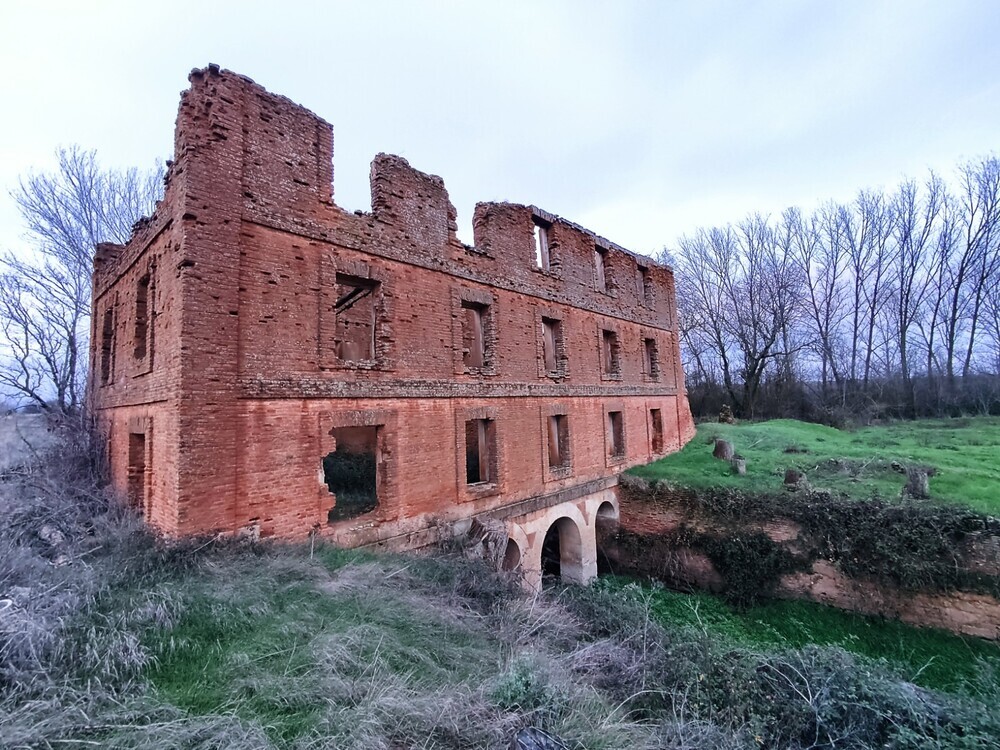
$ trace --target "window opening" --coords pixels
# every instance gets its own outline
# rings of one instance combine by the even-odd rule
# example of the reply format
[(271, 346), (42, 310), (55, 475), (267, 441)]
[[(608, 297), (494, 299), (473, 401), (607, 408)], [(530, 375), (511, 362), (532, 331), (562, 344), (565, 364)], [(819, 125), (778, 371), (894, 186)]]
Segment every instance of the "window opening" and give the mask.
[(335, 506), (329, 511), (328, 522), (334, 522), (357, 517), (373, 511), (378, 505), (378, 468), (381, 458), (379, 447), (379, 427), (374, 426), (336, 428), (330, 432), (335, 442), (335, 451), (326, 455), (322, 461), (324, 483), (335, 497)]
[(637, 275), (636, 275), (638, 299), (646, 307), (653, 307), (653, 290), (648, 268), (641, 266), (637, 266)]
[(661, 453), (663, 450), (663, 425), (661, 411), (660, 409), (650, 409), (651, 435), (651, 447), (653, 453)]
[(598, 291), (604, 292), (608, 291), (607, 281), (608, 277), (608, 251), (600, 247), (595, 247), (594, 253), (596, 280), (596, 287)]
[(338, 358), (344, 362), (372, 361), (375, 357), (376, 306), (378, 281), (341, 274), (336, 274), (337, 299), (335, 307), (336, 319), (336, 339), (335, 344)]
[(607, 413), (608, 447), (608, 455), (611, 457), (620, 457), (624, 455), (624, 441), (623, 418), (622, 412), (618, 411), (612, 411)]
[(569, 443), (568, 420), (567, 415), (553, 415), (548, 417), (547, 424), (548, 461), (550, 469), (569, 467)]
[(548, 235), (549, 225), (543, 223), (535, 218), (534, 223), (535, 253), (535, 259), (537, 268), (544, 271), (550, 271), (550, 258), (549, 239)]
[(613, 331), (607, 330), (602, 330), (602, 359), (603, 371), (605, 375), (616, 375), (620, 372), (619, 347), (617, 334)]
[(129, 504), (142, 513), (145, 513), (146, 489), (146, 433), (129, 433), (128, 456), (127, 493)]
[(658, 377), (659, 373), (659, 368), (657, 352), (657, 347), (655, 339), (647, 337), (644, 341), (644, 348), (643, 352), (644, 360), (644, 372), (651, 377)]
[(484, 368), (487, 364), (485, 330), (485, 325), (487, 306), (482, 304), (467, 301), (463, 301), (463, 355), (465, 368)]
[(495, 434), (493, 421), (485, 418), (466, 421), (466, 483), (470, 485), (495, 482)]
[(141, 360), (146, 359), (149, 328), (148, 307), (148, 299), (150, 287), (150, 276), (148, 272), (139, 279), (136, 290), (135, 326), (134, 335), (134, 359)]
[(562, 328), (561, 321), (555, 319), (542, 317), (543, 335), (543, 350), (545, 367), (546, 373), (551, 376), (558, 374), (559, 366), (559, 353), (562, 348)]
[(101, 382), (106, 385), (111, 381), (114, 368), (114, 313), (113, 308), (108, 308), (104, 313), (103, 317), (101, 351)]

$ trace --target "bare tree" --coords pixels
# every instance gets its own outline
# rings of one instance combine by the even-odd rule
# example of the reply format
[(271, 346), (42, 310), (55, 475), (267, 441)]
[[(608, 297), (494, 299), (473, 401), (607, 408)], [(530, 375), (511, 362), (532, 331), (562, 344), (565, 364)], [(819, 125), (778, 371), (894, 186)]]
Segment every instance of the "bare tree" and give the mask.
[(676, 255), (679, 273), (698, 313), (695, 319), (703, 326), (697, 340), (710, 346), (718, 364), (726, 391), (739, 416), (753, 417), (767, 369), (776, 366), (787, 375), (792, 355), (801, 348), (794, 333), (800, 303), (801, 275), (793, 261), (791, 244), (787, 231), (778, 232), (763, 216), (753, 215), (738, 226), (699, 232), (693, 237), (682, 238)]
[(86, 377), (93, 249), (100, 242), (127, 243), (135, 221), (151, 212), (162, 193), (163, 168), (115, 170), (101, 168), (95, 152), (74, 147), (57, 150), (57, 169), (26, 176), (12, 193), (26, 225), (33, 250), (26, 254), (5, 253), (0, 260), (0, 326), (7, 340), (0, 358), (0, 392), (21, 403), (32, 402), (45, 409), (71, 413), (81, 408)]
[(816, 349), (820, 359), (820, 379), (821, 389), (825, 396), (831, 376), (838, 390), (842, 388), (844, 378), (843, 363), (839, 361), (842, 348), (840, 340), (841, 329), (848, 314), (850, 296), (845, 294), (843, 280), (848, 270), (848, 232), (850, 228), (849, 210), (844, 206), (829, 204), (809, 219), (804, 219), (799, 209), (788, 209), (784, 215), (784, 221), (791, 235), (795, 259), (799, 265), (805, 287), (805, 324), (811, 327)]
[(906, 181), (900, 185), (891, 203), (894, 218), (893, 225), (896, 246), (890, 262), (893, 277), (891, 314), (894, 324), (892, 329), (898, 349), (900, 375), (902, 379), (908, 417), (915, 418), (917, 409), (911, 369), (910, 348), (911, 330), (915, 325), (923, 308), (929, 280), (926, 270), (926, 265), (945, 191), (942, 181), (932, 173), (926, 183), (926, 189), (922, 197), (915, 181)]
[(988, 337), (988, 366), (993, 375), (1000, 375), (1000, 285), (994, 284), (987, 289), (984, 303), (985, 317), (985, 326)]
[(1000, 158), (993, 156), (974, 163), (965, 164), (960, 170), (963, 192), (967, 213), (967, 244), (972, 250), (972, 283), (968, 340), (962, 370), (963, 378), (971, 374), (973, 355), (977, 336), (981, 324), (980, 319), (988, 288), (996, 283), (1000, 268)]

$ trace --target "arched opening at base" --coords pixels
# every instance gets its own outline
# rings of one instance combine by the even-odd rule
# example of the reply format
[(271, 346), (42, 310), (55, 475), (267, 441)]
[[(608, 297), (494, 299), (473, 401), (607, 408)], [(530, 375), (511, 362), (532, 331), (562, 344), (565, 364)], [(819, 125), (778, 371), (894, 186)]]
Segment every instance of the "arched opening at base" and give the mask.
[(611, 548), (618, 527), (619, 515), (612, 502), (605, 501), (598, 508), (595, 521), (595, 533), (597, 545), (597, 559), (598, 575), (615, 574), (614, 563), (607, 551)]
[(519, 545), (512, 539), (508, 539), (502, 564), (502, 570), (507, 571), (512, 571), (516, 570), (520, 567), (522, 554)]
[(554, 524), (547, 532), (543, 543), (541, 561), (542, 559), (542, 569), (543, 581), (548, 581), (557, 580), (561, 574), (561, 559), (559, 539), (559, 533), (557, 528)]
[(543, 542), (541, 558), (543, 583), (561, 580), (569, 582), (583, 582), (582, 540), (577, 524), (570, 518), (564, 517), (558, 519), (549, 527)]

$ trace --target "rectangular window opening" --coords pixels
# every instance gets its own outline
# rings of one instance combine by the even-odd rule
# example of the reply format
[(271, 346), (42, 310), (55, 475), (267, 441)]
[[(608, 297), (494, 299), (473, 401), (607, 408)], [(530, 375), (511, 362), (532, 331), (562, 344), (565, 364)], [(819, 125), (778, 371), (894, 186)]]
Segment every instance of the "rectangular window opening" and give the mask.
[(650, 409), (651, 435), (651, 447), (653, 453), (663, 453), (663, 425), (661, 411), (660, 409)]
[(109, 308), (104, 312), (102, 326), (101, 351), (101, 383), (105, 385), (111, 382), (114, 368), (114, 312), (113, 308)]
[(147, 357), (148, 347), (149, 326), (148, 307), (148, 301), (150, 286), (150, 276), (148, 272), (139, 279), (136, 290), (135, 324), (134, 337), (134, 359), (143, 360)]
[(615, 375), (619, 374), (620, 370), (619, 347), (617, 334), (613, 331), (607, 330), (602, 330), (602, 364), (604, 375)]
[(603, 292), (608, 292), (608, 251), (600, 247), (595, 247), (594, 255), (596, 280), (596, 290)]
[(336, 324), (335, 345), (337, 357), (341, 362), (358, 362), (375, 360), (375, 343), (378, 288), (378, 281), (341, 274), (336, 274)]
[(656, 340), (652, 338), (646, 338), (644, 341), (643, 355), (644, 359), (644, 371), (650, 378), (657, 378), (659, 375), (659, 368), (657, 347)]
[(549, 239), (548, 235), (549, 225), (535, 218), (534, 223), (535, 253), (536, 268), (545, 271), (550, 271), (550, 258)]
[(466, 483), (470, 485), (485, 484), (495, 482), (496, 463), (495, 458), (495, 433), (493, 420), (485, 419), (474, 419), (466, 422)]
[(543, 351), (545, 370), (549, 376), (559, 375), (559, 356), (563, 346), (562, 337), (562, 326), (561, 321), (555, 319), (542, 317), (543, 337)]
[(486, 339), (486, 321), (488, 306), (463, 300), (462, 304), (463, 320), (463, 356), (465, 368), (480, 369), (488, 366)]
[(129, 504), (145, 515), (146, 503), (146, 433), (129, 433), (128, 457), (127, 493)]
[(330, 432), (334, 439), (335, 450), (322, 458), (323, 481), (335, 498), (335, 506), (329, 511), (328, 522), (334, 522), (358, 517), (374, 511), (378, 505), (378, 480), (381, 457), (378, 426), (337, 427)]
[(612, 411), (607, 413), (607, 421), (608, 455), (611, 457), (623, 457), (625, 452), (624, 443), (624, 437), (623, 416), (621, 411)]
[(652, 284), (648, 268), (641, 266), (637, 266), (637, 274), (636, 278), (637, 284), (637, 293), (640, 303), (647, 307), (653, 308), (653, 291)]
[(547, 424), (548, 459), (550, 469), (568, 468), (570, 461), (568, 419), (567, 415), (553, 415), (548, 417)]

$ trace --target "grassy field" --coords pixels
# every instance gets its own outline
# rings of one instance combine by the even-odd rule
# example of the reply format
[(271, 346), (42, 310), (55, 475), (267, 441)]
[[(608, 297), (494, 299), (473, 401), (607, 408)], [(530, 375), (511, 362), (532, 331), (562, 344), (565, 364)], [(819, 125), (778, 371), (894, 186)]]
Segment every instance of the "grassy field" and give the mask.
[[(734, 614), (706, 597), (690, 598), (620, 582), (588, 587), (556, 586), (533, 598), (522, 593), (513, 579), (460, 556), (373, 555), (326, 546), (255, 544), (219, 539), (165, 545), (154, 540), (133, 516), (88, 485), (73, 487), (61, 479), (28, 474), (23, 484), (0, 484), (6, 513), (0, 515), (0, 576), (6, 595), (0, 631), (0, 736), (4, 747), (251, 749), (440, 750), (507, 748), (520, 728), (542, 726), (574, 750), (750, 750), (818, 747), (983, 750), (995, 747), (1000, 721), (993, 710), (1000, 697), (995, 659), (988, 647), (880, 621), (848, 620), (817, 607)], [(58, 524), (64, 537), (57, 550), (35, 532), (42, 523)], [(954, 664), (951, 674), (934, 672), (933, 649)], [(63, 473), (72, 462), (63, 457), (46, 465)], [(76, 562), (53, 567), (53, 554), (63, 554)], [(981, 679), (974, 679), (976, 656), (985, 667)]]
[[(805, 472), (812, 487), (830, 489), (858, 499), (877, 493), (885, 499), (899, 498), (906, 476), (894, 467), (923, 466), (937, 470), (930, 480), (931, 499), (966, 505), (985, 513), (1000, 513), (1000, 418), (979, 417), (908, 422), (849, 430), (842, 430), (790, 420), (780, 420), (733, 425), (709, 423), (699, 424), (697, 435), (683, 450), (651, 464), (630, 470), (636, 476), (694, 488), (733, 487), (755, 492), (775, 492), (781, 490), (785, 470), (791, 467)], [(747, 459), (747, 475), (734, 476), (727, 463), (712, 458), (712, 443), (717, 436), (732, 441), (736, 452)]]
[(814, 748), (991, 750), (1000, 736), (1000, 669), (996, 646), (807, 605), (779, 603), (737, 614), (706, 596), (688, 597), (617, 580), (588, 587), (555, 585), (536, 597), (523, 594), (514, 578), (459, 555), (375, 555), (322, 545), (253, 543), (219, 537), (166, 544), (153, 538), (134, 515), (101, 492), (86, 455), (62, 453), (0, 484), (0, 746), (14, 748), (190, 748), (194, 750), (346, 749), (373, 750), (508, 748), (516, 732), (538, 726), (560, 737), (571, 750), (780, 750)]

